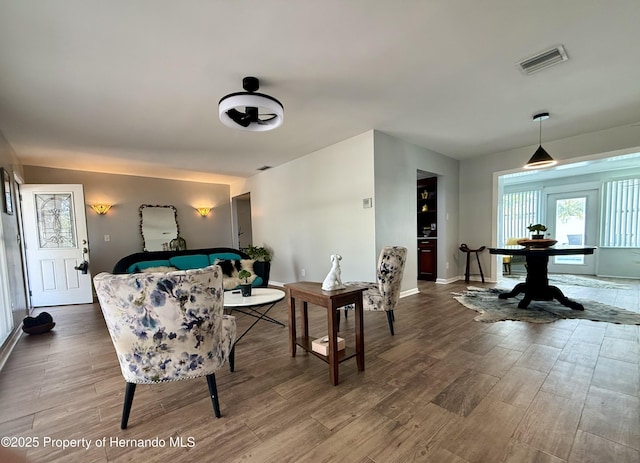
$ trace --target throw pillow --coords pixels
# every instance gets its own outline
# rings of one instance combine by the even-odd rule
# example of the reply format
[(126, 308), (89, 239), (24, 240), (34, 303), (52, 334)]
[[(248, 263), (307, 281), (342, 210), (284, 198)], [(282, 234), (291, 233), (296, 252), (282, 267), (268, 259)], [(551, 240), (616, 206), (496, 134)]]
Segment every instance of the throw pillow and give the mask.
[(139, 273), (143, 270), (149, 267), (170, 266), (169, 260), (155, 260), (153, 261), (144, 261), (138, 262), (129, 266), (126, 273)]
[(222, 253), (218, 253), (210, 254), (209, 257), (210, 263), (213, 264), (218, 260), (238, 260), (242, 258), (237, 254), (230, 252), (224, 252)]
[(171, 266), (159, 266), (157, 267), (148, 267), (141, 270), (142, 273), (165, 273), (174, 271), (179, 270), (175, 267)]
[(249, 271), (249, 273), (254, 274), (255, 274), (254, 269), (254, 263), (255, 261), (251, 259), (242, 259), (240, 260), (241, 268), (242, 269)]
[(225, 277), (237, 277), (238, 272), (241, 268), (239, 260), (223, 260), (217, 259), (214, 263), (220, 266)]
[(170, 265), (174, 266), (181, 270), (195, 269), (199, 268), (203, 268), (209, 266), (210, 264), (208, 256), (201, 254), (195, 254), (191, 255), (184, 255), (174, 256), (169, 259)]

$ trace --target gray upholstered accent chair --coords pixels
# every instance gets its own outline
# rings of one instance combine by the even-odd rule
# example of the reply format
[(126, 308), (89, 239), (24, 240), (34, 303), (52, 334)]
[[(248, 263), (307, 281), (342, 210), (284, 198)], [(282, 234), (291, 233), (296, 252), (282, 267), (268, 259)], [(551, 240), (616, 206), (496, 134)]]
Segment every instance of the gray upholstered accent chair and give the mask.
[[(363, 294), (363, 309), (369, 311), (384, 311), (387, 316), (390, 334), (394, 336), (394, 330), (393, 323), (395, 320), (394, 309), (399, 299), (401, 289), (401, 285), (407, 254), (407, 248), (396, 246), (387, 246), (382, 249), (378, 259), (376, 275), (376, 282), (346, 282), (345, 285), (354, 285), (363, 286), (366, 288)], [(338, 309), (338, 329), (340, 320), (340, 310), (345, 309), (345, 318), (347, 315), (347, 310), (353, 308), (352, 306), (346, 306)]]
[(215, 416), (220, 418), (220, 409), (215, 378), (215, 373), (228, 360), (233, 363), (233, 346), (236, 336), (236, 322), (234, 317), (223, 314), (223, 275), (219, 266), (215, 265), (199, 269), (156, 273), (119, 274), (100, 273), (94, 277), (94, 284), (107, 327), (114, 345), (126, 385), (121, 428), (126, 429), (137, 384), (148, 384), (189, 379), (206, 376)]

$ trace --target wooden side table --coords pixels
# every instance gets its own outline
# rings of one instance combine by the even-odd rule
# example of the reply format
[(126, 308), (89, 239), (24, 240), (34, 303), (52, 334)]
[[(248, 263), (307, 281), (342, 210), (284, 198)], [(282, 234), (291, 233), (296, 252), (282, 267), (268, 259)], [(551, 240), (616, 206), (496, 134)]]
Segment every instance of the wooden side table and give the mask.
[[(355, 286), (340, 290), (328, 291), (321, 290), (321, 283), (313, 282), (298, 282), (285, 285), (289, 304), (289, 316), (290, 348), (291, 356), (295, 358), (297, 346), (301, 347), (307, 352), (316, 356), (329, 364), (330, 383), (334, 386), (338, 384), (338, 364), (355, 356), (358, 370), (364, 372), (364, 347), (363, 306), (362, 295), (364, 288)], [(313, 351), (312, 344), (314, 337), (310, 337), (308, 327), (308, 303), (327, 308), (327, 317), (329, 344), (329, 355), (325, 356)], [(337, 309), (352, 303), (355, 307), (355, 328), (356, 344), (355, 348), (347, 346), (343, 351), (337, 351), (337, 336), (338, 332), (337, 317)], [(296, 333), (296, 299), (303, 302), (302, 317), (303, 336), (298, 337)]]

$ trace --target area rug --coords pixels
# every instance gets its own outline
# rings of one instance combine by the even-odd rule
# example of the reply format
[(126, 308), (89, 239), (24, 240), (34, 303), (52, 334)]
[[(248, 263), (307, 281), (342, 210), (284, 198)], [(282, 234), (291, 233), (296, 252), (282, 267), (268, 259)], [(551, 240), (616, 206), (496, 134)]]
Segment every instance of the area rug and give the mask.
[(507, 299), (498, 299), (498, 295), (509, 290), (498, 288), (486, 288), (468, 287), (466, 292), (458, 293), (452, 293), (455, 299), (464, 306), (480, 313), (474, 320), (489, 323), (509, 320), (536, 323), (549, 323), (562, 319), (585, 319), (594, 321), (621, 324), (640, 325), (640, 314), (620, 308), (600, 303), (596, 301), (579, 299), (572, 299), (584, 305), (585, 311), (572, 310), (556, 301), (532, 301), (526, 309), (520, 309), (516, 306), (522, 298), (523, 294)]
[[(567, 274), (548, 274), (549, 284), (557, 286), (565, 285), (572, 286), (590, 287), (602, 289), (629, 289), (630, 286), (623, 284), (596, 278), (597, 277), (582, 276)], [(503, 279), (514, 280), (520, 282), (525, 281), (527, 275), (503, 275)]]

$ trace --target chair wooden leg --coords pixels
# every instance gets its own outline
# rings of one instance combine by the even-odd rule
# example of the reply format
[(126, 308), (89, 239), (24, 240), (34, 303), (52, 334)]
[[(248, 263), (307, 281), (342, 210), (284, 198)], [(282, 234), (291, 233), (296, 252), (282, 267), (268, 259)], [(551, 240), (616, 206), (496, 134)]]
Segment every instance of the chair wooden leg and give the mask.
[(388, 310), (390, 311), (386, 311), (387, 318), (391, 335), (394, 335), (394, 330), (393, 325), (394, 317), (393, 310)]
[(127, 382), (125, 391), (123, 411), (121, 422), (121, 429), (126, 429), (127, 427), (129, 417), (131, 409), (136, 387), (136, 383), (131, 383)]
[(221, 416), (219, 403), (218, 398), (217, 388), (215, 378), (215, 374), (212, 373), (206, 376), (207, 381), (210, 394), (216, 418), (220, 418)]

